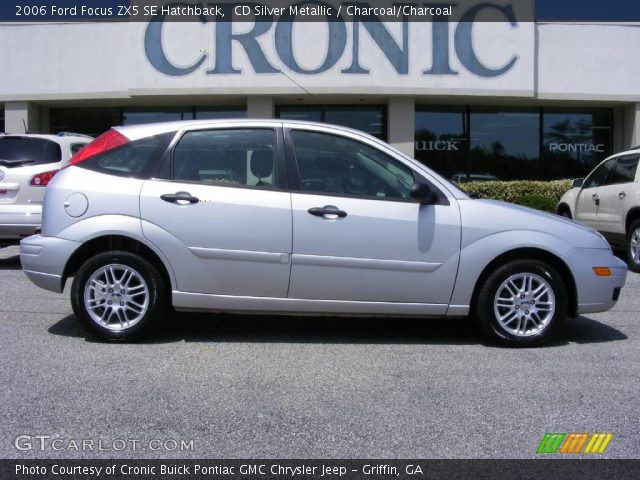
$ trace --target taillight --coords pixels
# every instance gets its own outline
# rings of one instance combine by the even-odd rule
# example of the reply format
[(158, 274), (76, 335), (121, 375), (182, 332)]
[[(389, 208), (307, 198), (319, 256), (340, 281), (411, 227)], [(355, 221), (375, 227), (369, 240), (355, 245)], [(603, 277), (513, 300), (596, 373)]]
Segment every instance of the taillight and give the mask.
[(51, 170), (53, 171), (48, 171), (37, 174), (32, 177), (29, 184), (32, 186), (45, 187), (51, 180), (58, 170)]
[(100, 153), (102, 153), (125, 144), (128, 143), (128, 139), (117, 131), (113, 129), (110, 129), (85, 146), (73, 156), (67, 166), (76, 165), (81, 162)]

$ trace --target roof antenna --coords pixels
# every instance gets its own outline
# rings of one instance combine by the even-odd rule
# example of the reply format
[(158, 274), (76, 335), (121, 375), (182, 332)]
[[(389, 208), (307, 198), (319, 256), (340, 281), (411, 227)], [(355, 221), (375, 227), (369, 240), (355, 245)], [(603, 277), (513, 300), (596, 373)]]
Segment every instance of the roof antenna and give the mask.
[[(315, 95), (309, 91), (303, 86), (292, 78), (286, 73), (286, 72), (282, 71), (280, 73), (290, 80), (293, 83), (301, 89), (312, 98), (315, 100), (319, 100), (319, 98)], [(329, 111), (329, 107), (324, 103), (321, 103), (321, 107), (325, 112)]]
[(24, 126), (25, 134), (29, 134), (28, 128), (27, 127), (26, 122), (24, 118), (22, 118), (23, 126)]

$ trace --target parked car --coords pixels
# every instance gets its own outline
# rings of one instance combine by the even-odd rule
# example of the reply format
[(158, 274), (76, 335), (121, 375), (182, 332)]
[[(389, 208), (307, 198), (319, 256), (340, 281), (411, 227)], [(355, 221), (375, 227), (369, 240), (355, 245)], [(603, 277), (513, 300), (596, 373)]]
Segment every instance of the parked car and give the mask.
[(457, 183), (474, 182), (480, 182), (495, 181), (499, 180), (498, 177), (488, 173), (484, 174), (472, 174), (468, 175), (465, 173), (455, 173), (451, 178), (451, 182)]
[(42, 203), (46, 186), (55, 174), (73, 155), (93, 139), (84, 135), (63, 133), (56, 135), (40, 135), (34, 134), (14, 135), (0, 134), (0, 247), (18, 243), (20, 239), (33, 234), (41, 222)]
[(461, 318), (473, 314), (490, 338), (508, 345), (531, 345), (546, 341), (564, 317), (607, 310), (615, 304), (626, 279), (626, 267), (598, 232), (557, 216), (492, 200), (475, 200), (415, 160), (363, 132), (322, 124), (275, 120), (235, 121), (193, 121), (120, 127), (109, 130), (75, 156), (69, 166), (55, 176), (46, 190), (42, 233), (23, 239), (19, 250), (25, 274), (39, 287), (61, 293), (68, 278), (73, 277), (71, 300), (76, 317), (92, 333), (105, 340), (130, 340), (140, 335), (162, 317), (169, 305), (178, 310)]
[(638, 169), (638, 162), (640, 158), (640, 147), (615, 155), (601, 162), (585, 179), (573, 180), (571, 189), (563, 195), (557, 207), (557, 213), (585, 224), (601, 232), (615, 249), (625, 249), (629, 269), (640, 273), (640, 173)]

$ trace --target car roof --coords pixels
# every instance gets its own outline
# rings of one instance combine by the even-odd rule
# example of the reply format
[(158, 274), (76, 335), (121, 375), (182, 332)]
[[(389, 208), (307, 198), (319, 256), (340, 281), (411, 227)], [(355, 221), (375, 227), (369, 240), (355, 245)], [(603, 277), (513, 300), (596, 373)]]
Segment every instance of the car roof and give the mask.
[(112, 127), (116, 130), (123, 134), (132, 141), (141, 138), (152, 135), (156, 135), (186, 128), (191, 126), (200, 128), (209, 126), (213, 127), (228, 126), (273, 126), (292, 125), (309, 126), (334, 130), (368, 137), (377, 141), (380, 140), (363, 131), (339, 125), (325, 123), (306, 121), (282, 119), (271, 119), (258, 118), (254, 119), (227, 119), (205, 120), (187, 120), (120, 126)]

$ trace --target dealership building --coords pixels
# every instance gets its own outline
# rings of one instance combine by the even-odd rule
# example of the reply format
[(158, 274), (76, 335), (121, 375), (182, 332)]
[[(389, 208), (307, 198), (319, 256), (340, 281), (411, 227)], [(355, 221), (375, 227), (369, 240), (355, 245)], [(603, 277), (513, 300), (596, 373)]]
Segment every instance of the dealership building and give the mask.
[[(292, 17), (261, 17), (259, 22), (216, 22), (202, 18), (195, 21), (0, 23), (0, 130), (10, 133), (53, 133), (71, 131), (96, 135), (113, 125), (169, 120), (221, 118), (280, 118), (310, 120), (347, 125), (383, 139), (452, 179), (557, 179), (584, 176), (600, 159), (640, 143), (640, 23), (570, 23), (531, 21), (532, 2), (489, 1), (461, 12), (458, 21), (382, 21), (372, 17), (339, 21), (292, 21)], [(504, 22), (483, 21), (484, 10), (503, 15)]]

